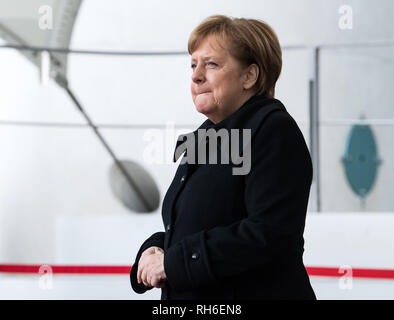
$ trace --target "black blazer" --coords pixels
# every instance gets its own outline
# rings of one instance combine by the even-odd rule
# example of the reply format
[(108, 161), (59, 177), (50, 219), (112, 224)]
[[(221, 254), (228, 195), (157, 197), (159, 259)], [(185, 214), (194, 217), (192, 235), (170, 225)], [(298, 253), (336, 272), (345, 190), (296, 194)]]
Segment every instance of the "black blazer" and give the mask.
[[(198, 129), (225, 129), (244, 128), (251, 129), (251, 169), (247, 175), (232, 175), (233, 164), (180, 164), (163, 201), (162, 214), (165, 231), (155, 233), (142, 244), (131, 270), (130, 277), (133, 290), (138, 293), (143, 293), (151, 288), (137, 282), (136, 276), (139, 258), (144, 250), (153, 245), (164, 249), (164, 266), (167, 277), (166, 287), (162, 289), (161, 300), (186, 299), (316, 299), (302, 260), (304, 240), (303, 236), (307, 206), (312, 178), (312, 162), (303, 136), (296, 123), (279, 100), (262, 96), (253, 96), (236, 111), (215, 125), (208, 118)], [(179, 139), (177, 146), (183, 141)]]

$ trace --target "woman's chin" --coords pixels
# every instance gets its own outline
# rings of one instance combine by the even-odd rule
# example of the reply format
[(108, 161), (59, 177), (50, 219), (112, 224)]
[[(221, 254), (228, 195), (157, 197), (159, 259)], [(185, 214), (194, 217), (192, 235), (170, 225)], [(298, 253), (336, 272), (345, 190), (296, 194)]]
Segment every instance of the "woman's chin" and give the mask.
[(211, 105), (203, 104), (196, 104), (196, 110), (200, 113), (204, 114), (205, 115), (211, 112), (212, 111), (212, 107)]

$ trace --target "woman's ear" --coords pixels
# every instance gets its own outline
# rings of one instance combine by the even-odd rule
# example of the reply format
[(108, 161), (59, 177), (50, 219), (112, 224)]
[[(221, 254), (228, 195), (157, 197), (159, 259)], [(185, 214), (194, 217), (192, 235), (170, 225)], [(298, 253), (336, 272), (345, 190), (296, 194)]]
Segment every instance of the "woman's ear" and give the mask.
[(243, 86), (245, 90), (247, 90), (253, 87), (257, 81), (259, 74), (259, 69), (257, 65), (255, 64), (250, 64), (246, 69), (244, 76), (245, 76), (245, 80)]

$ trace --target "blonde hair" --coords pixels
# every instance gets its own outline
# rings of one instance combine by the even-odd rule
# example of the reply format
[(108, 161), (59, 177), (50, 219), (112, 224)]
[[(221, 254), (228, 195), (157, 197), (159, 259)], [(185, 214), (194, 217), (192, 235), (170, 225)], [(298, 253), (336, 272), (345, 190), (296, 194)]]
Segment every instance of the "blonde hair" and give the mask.
[(266, 23), (262, 21), (254, 19), (236, 18), (229, 17), (222, 15), (214, 15), (206, 18), (193, 30), (189, 37), (188, 44), (188, 51), (191, 55), (208, 35), (215, 35), (222, 39), (226, 45), (230, 54), (246, 67), (254, 63), (258, 66), (259, 70), (258, 78), (253, 88), (258, 96), (264, 94), (271, 98), (275, 95), (275, 85), (281, 72), (282, 64), (282, 56), (280, 44), (276, 34), (272, 28)]

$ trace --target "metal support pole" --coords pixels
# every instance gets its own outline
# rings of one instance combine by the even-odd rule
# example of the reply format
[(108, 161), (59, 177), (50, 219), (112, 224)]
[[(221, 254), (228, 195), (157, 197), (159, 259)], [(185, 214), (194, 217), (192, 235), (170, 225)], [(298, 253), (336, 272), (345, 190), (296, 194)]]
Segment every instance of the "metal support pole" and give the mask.
[(149, 201), (145, 198), (143, 193), (138, 187), (122, 164), (118, 159), (113, 151), (98, 130), (97, 126), (92, 122), (90, 118), (86, 113), (77, 99), (69, 87), (66, 79), (58, 75), (55, 79), (58, 84), (65, 89), (67, 93), (86, 120), (88, 124), (93, 130), (93, 131), (99, 139), (102, 144), (110, 155), (114, 161), (119, 170), (121, 171), (129, 185), (134, 190), (148, 212), (152, 211)]
[(312, 73), (311, 78), (309, 82), (309, 120), (310, 142), (310, 149), (313, 166), (313, 182), (311, 187), (311, 191), (313, 202), (313, 210), (317, 212), (321, 212), (320, 184), (320, 175), (319, 168), (320, 170), (319, 153), (319, 47), (314, 47), (312, 53)]

